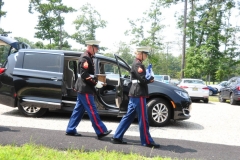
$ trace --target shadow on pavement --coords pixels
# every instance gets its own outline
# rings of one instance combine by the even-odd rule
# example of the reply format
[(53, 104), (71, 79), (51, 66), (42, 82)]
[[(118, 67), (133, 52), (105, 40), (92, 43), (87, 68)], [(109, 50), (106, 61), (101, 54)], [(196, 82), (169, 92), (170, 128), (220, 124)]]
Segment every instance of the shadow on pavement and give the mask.
[(0, 132), (21, 132), (18, 130), (11, 130), (10, 128), (6, 127), (1, 127), (0, 125)]

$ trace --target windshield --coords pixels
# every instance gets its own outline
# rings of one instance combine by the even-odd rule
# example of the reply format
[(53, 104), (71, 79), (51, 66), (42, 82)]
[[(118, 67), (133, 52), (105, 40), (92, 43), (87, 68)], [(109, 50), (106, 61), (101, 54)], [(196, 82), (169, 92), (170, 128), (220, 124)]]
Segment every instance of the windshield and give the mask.
[(197, 84), (204, 84), (205, 85), (203, 81), (201, 80), (184, 80), (184, 83), (188, 83)]

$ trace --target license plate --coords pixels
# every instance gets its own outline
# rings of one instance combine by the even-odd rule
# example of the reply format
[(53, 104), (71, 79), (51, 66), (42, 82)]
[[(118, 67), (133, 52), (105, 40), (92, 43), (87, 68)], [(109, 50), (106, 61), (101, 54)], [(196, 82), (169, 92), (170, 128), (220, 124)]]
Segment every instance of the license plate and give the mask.
[(198, 88), (192, 88), (193, 91), (198, 91)]

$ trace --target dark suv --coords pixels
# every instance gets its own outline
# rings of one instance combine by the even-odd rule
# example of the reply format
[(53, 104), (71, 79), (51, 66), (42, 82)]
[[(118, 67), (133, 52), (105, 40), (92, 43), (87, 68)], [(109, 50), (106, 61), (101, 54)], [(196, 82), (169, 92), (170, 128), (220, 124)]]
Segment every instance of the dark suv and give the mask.
[(238, 104), (236, 103), (240, 102), (240, 77), (233, 77), (227, 81), (222, 87), (219, 92), (219, 101), (222, 102), (226, 102), (226, 100), (230, 100), (230, 104), (233, 105)]
[[(17, 107), (25, 116), (34, 117), (38, 117), (42, 116), (48, 111), (55, 110), (68, 111), (72, 111), (75, 105), (77, 93), (72, 88), (78, 76), (77, 67), (77, 62), (79, 57), (82, 53), (73, 51), (53, 50), (23, 49), (15, 48), (15, 52), (8, 52), (9, 54), (6, 60), (0, 68), (0, 103), (13, 107)], [(100, 89), (97, 89), (97, 94), (95, 97), (95, 101), (97, 105), (98, 113), (101, 115), (107, 115), (122, 116), (126, 113), (129, 99), (128, 94), (131, 85), (130, 74), (130, 66), (115, 54), (115, 59), (107, 57), (98, 53), (94, 59), (95, 65), (95, 74), (106, 74), (106, 81), (107, 85)], [(156, 81), (148, 85), (150, 95), (147, 99), (149, 124), (153, 126), (165, 126), (171, 119), (178, 120), (184, 120), (190, 118), (191, 100), (187, 92), (179, 87)], [(1, 44), (6, 43), (12, 48), (14, 48), (8, 37), (8, 42), (5, 41), (5, 37), (0, 36)]]

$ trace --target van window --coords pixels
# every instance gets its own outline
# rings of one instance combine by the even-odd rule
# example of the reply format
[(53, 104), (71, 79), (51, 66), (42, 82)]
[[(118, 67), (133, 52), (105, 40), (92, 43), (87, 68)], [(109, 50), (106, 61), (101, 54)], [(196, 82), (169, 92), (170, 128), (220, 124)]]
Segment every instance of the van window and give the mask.
[(169, 76), (164, 76), (164, 80), (169, 80), (168, 77)]
[(119, 74), (118, 67), (115, 63), (114, 65), (111, 63), (105, 63), (104, 66), (105, 74), (107, 72), (108, 73)]
[(25, 53), (24, 59), (23, 62), (23, 68), (26, 69), (38, 70), (54, 72), (61, 72), (62, 68), (61, 61), (61, 55), (55, 54), (51, 54), (33, 53)]

